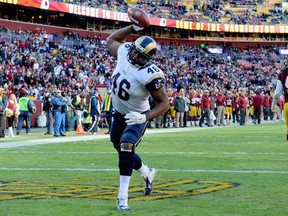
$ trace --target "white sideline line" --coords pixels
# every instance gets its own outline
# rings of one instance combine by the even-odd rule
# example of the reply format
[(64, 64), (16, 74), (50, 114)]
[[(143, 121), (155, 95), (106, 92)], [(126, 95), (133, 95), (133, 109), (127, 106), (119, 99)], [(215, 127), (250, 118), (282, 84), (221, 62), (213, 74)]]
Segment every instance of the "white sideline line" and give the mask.
[[(171, 169), (158, 169), (158, 171), (163, 172), (198, 172), (217, 173), (238, 173), (267, 174), (288, 174), (288, 171), (278, 171), (260, 170), (205, 170), (201, 169), (191, 170), (181, 170), (175, 169), (177, 170)], [(112, 169), (108, 168), (104, 169), (98, 169), (78, 168), (8, 168), (0, 167), (0, 170), (5, 171), (75, 171), (94, 172), (100, 171), (111, 172), (118, 172), (118, 169)]]
[[(48, 139), (29, 140), (25, 141), (5, 142), (1, 142), (2, 140), (0, 142), (0, 148), (10, 148), (24, 146), (38, 145), (45, 144), (57, 143), (79, 141), (84, 141), (101, 139), (105, 139), (111, 137), (108, 135), (102, 134), (100, 135), (88, 135), (69, 137), (70, 136), (62, 137), (56, 137), (58, 138), (52, 137)], [(149, 128), (145, 133), (146, 134), (152, 134), (171, 133), (187, 131), (196, 130), (210, 129), (214, 129), (212, 128), (198, 128), (190, 127), (192, 128), (187, 127), (189, 128), (180, 128), (182, 129), (177, 128), (159, 129), (160, 130), (154, 129), (150, 130)]]
[(39, 145), (57, 143), (70, 142), (74, 142), (83, 141), (81, 142), (92, 140), (108, 138), (110, 136), (106, 135), (102, 135), (97, 137), (95, 136), (89, 135), (91, 136), (68, 137), (60, 137), (47, 139), (31, 140), (24, 141), (8, 142), (0, 143), (0, 149), (3, 148), (13, 148), (25, 146), (30, 146)]
[[(25, 146), (30, 146), (48, 144), (56, 143), (71, 142), (85, 141), (101, 139), (107, 139), (111, 136), (102, 134), (102, 135), (97, 136), (91, 135), (87, 135), (72, 137), (62, 137), (54, 138), (54, 137), (47, 139), (29, 140), (25, 141), (5, 142), (0, 141), (0, 149), (3, 148), (15, 148)], [(155, 134), (172, 133), (188, 131), (207, 130), (211, 130), (219, 128), (217, 127), (187, 127), (185, 128), (171, 128), (151, 129), (147, 129), (146, 133), (144, 134)], [(276, 123), (280, 124), (282, 122), (263, 122), (263, 124), (267, 124)], [(254, 144), (252, 145), (259, 144), (256, 142), (245, 142), (244, 144)], [(234, 127), (241, 126), (234, 124), (236, 125), (230, 125), (226, 127)], [(239, 143), (236, 144), (242, 144), (242, 141)], [(252, 123), (248, 123), (253, 126)], [(247, 135), (247, 132), (244, 133)], [(209, 144), (210, 146), (210, 143), (206, 143)], [(231, 143), (228, 144), (231, 145)]]
[[(141, 151), (137, 152), (141, 154), (162, 155), (188, 155), (186, 154), (195, 155), (243, 155), (288, 155), (288, 152), (139, 152)], [(100, 155), (101, 154), (117, 154), (117, 152), (116, 151), (110, 152), (65, 152), (61, 151), (49, 152), (26, 151), (9, 151), (7, 152), (0, 152), (0, 154), (58, 154), (83, 155), (87, 155), (92, 154), (92, 155), (96, 154)]]
[[(96, 140), (101, 139), (107, 139), (111, 136), (102, 134), (102, 135), (97, 136), (91, 135), (87, 135), (72, 137), (58, 137), (56, 138), (54, 137), (47, 139), (29, 140), (25, 141), (5, 142), (0, 142), (0, 149), (3, 148), (13, 148), (25, 146), (29, 146), (40, 145), (56, 143), (72, 142)], [(162, 129), (156, 130), (158, 129), (151, 129), (153, 130), (147, 129), (147, 130), (145, 134), (154, 134), (171, 133), (187, 131), (195, 130), (212, 129), (217, 127), (207, 128), (201, 128), (189, 127), (187, 128), (174, 128)]]

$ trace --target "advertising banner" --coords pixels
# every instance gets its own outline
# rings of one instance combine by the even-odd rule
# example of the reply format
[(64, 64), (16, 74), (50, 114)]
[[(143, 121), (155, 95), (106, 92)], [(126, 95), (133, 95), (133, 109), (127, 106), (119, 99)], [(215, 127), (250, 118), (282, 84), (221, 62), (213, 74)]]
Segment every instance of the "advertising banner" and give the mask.
[[(151, 26), (158, 26), (172, 28), (202, 31), (224, 32), (247, 33), (270, 33), (274, 34), (288, 33), (288, 25), (268, 25), (228, 24), (205, 23), (203, 22), (194, 22), (178, 20), (167, 19), (163, 18), (151, 17)], [(31, 7), (46, 10), (57, 11), (60, 13), (68, 13), (77, 15), (97, 18), (102, 19), (106, 19), (124, 22), (130, 22), (127, 13), (122, 13), (122, 12), (106, 10), (98, 8), (74, 4), (70, 4), (61, 2), (56, 2), (48, 0), (0, 0), (0, 3), (5, 3), (28, 7)]]

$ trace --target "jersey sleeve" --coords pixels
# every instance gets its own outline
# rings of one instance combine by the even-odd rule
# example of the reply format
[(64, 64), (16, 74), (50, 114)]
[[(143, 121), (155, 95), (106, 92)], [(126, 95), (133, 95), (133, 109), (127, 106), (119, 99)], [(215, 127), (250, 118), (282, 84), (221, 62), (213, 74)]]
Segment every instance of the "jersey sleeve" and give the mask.
[(147, 90), (151, 92), (152, 91), (158, 90), (158, 89), (162, 88), (165, 84), (165, 78), (163, 74), (164, 73), (156, 73), (151, 77), (150, 78), (147, 82), (145, 86)]
[(131, 43), (130, 42), (126, 42), (126, 43), (121, 44), (117, 51), (118, 58), (120, 56), (126, 56), (131, 46)]

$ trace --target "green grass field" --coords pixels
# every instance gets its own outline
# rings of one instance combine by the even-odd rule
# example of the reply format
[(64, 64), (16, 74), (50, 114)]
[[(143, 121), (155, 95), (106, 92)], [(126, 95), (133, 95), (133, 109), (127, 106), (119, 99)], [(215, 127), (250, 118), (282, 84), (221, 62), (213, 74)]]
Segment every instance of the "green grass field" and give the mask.
[[(214, 128), (187, 129), (163, 133), (158, 129), (149, 130), (138, 147), (137, 151), (145, 163), (158, 169), (152, 196), (143, 197), (144, 182), (135, 171), (131, 181), (129, 205), (131, 210), (127, 212), (119, 212), (116, 208), (115, 199), (118, 192), (118, 179), (117, 156), (108, 138), (93, 140), (85, 140), (85, 135), (81, 141), (40, 145), (25, 146), (14, 148), (0, 148), (0, 216), (85, 216), (112, 215), (191, 216), (228, 215), (238, 216), (242, 215), (279, 216), (288, 214), (288, 188), (287, 184), (288, 174), (288, 157), (286, 137), (286, 131), (284, 123), (273, 124)], [(24, 139), (39, 139), (42, 133), (36, 134)], [(21, 140), (21, 137), (10, 141)]]

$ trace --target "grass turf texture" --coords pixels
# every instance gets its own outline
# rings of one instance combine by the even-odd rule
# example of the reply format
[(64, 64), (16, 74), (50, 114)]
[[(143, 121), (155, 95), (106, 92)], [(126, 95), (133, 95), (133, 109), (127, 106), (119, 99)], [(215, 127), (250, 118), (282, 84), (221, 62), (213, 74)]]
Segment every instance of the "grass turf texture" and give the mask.
[[(46, 216), (59, 215), (64, 216), (125, 215), (180, 215), (254, 215), (287, 215), (288, 209), (288, 188), (286, 184), (288, 176), (286, 130), (284, 124), (259, 125), (213, 128), (187, 131), (168, 133), (146, 134), (137, 149), (144, 162), (158, 170), (155, 182), (155, 190), (151, 197), (143, 197), (144, 182), (135, 171), (131, 181), (129, 205), (131, 209), (128, 213), (118, 212), (115, 202), (118, 190), (118, 181), (117, 156), (108, 138), (104, 139), (20, 147), (0, 149), (0, 182), (0, 216)], [(40, 134), (33, 134), (31, 139), (40, 138)], [(212, 192), (217, 183), (220, 189)], [(221, 190), (226, 185), (231, 187)]]

